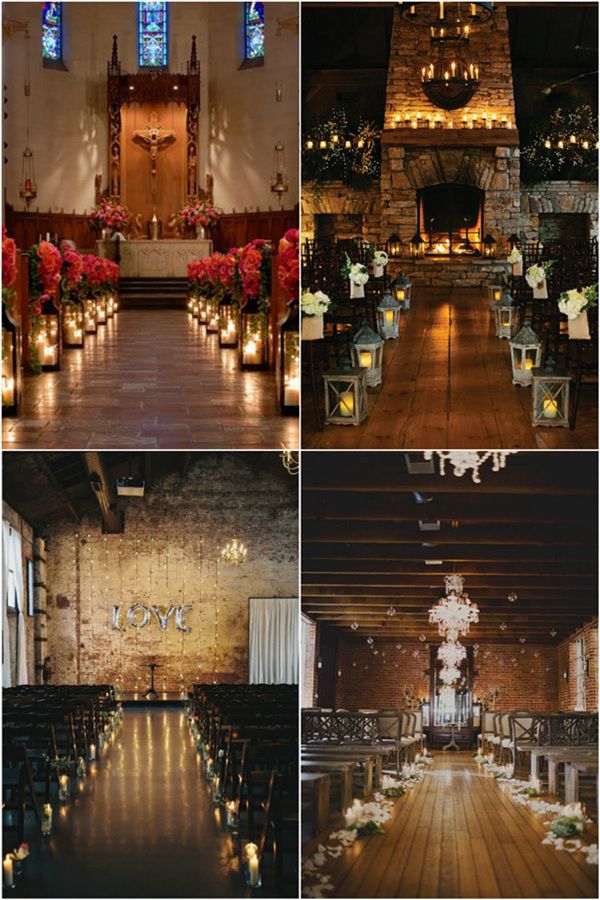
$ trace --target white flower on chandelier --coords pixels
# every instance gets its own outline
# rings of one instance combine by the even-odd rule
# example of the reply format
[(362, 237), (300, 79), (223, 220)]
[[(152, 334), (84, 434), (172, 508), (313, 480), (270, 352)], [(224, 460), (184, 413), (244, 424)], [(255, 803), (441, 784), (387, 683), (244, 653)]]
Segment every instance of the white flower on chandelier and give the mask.
[(458, 668), (467, 655), (467, 650), (459, 641), (448, 641), (441, 644), (438, 650), (437, 657), (443, 664), (447, 668)]
[(453, 595), (460, 596), (463, 594), (464, 580), (463, 576), (459, 574), (452, 574), (444, 577), (446, 592), (447, 596)]
[(431, 608), (429, 612), (429, 621), (433, 624), (438, 624), (438, 633), (448, 641), (453, 642), (457, 640), (459, 635), (465, 636), (469, 631), (470, 625), (479, 621), (479, 614), (478, 607), (465, 595), (458, 597), (454, 595), (442, 598), (437, 605)]
[(461, 670), (455, 667), (443, 667), (439, 673), (439, 679), (443, 685), (449, 687), (461, 678)]
[(492, 471), (497, 472), (505, 467), (507, 457), (519, 451), (471, 451), (465, 450), (459, 451), (429, 450), (424, 452), (424, 460), (431, 460), (435, 454), (439, 457), (440, 475), (445, 475), (446, 462), (449, 461), (453, 467), (454, 473), (457, 477), (462, 477), (468, 470), (472, 470), (472, 479), (475, 484), (480, 484), (479, 471), (480, 467), (489, 459), (493, 460)]

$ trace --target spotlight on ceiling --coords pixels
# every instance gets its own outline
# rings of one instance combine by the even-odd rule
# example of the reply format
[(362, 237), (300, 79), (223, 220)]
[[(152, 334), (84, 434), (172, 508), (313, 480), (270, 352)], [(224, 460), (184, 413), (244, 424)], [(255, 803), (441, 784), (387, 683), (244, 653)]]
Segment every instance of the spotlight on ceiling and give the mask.
[(425, 519), (423, 520), (418, 520), (419, 529), (424, 532), (431, 531), (440, 531), (441, 525), (441, 520)]
[(430, 566), (434, 566), (443, 565), (443, 560), (431, 559), (428, 559), (424, 560), (425, 565)]
[(131, 477), (123, 477), (117, 479), (117, 494), (120, 496), (128, 496), (143, 497), (145, 492), (145, 480)]

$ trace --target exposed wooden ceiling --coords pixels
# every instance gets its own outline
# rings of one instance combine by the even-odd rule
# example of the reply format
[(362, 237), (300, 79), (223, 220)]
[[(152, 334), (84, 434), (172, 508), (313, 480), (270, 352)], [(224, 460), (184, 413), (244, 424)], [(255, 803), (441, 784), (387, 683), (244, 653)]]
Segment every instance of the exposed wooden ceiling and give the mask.
[[(465, 588), (480, 609), (480, 621), (470, 629), (469, 641), (514, 641), (521, 637), (538, 642), (556, 643), (596, 614), (598, 593), (597, 532), (597, 454), (582, 452), (522, 452), (508, 458), (506, 469), (493, 474), (489, 461), (483, 469), (479, 486), (467, 475), (458, 479), (450, 468), (442, 478), (436, 461), (434, 474), (409, 475), (403, 452), (353, 452), (346, 453), (310, 452), (303, 455), (302, 504), (303, 611), (310, 617), (356, 637), (413, 638), (423, 635), (434, 641), (437, 629), (428, 623), (428, 610), (444, 593), (444, 576), (456, 571), (465, 577)], [(440, 520), (440, 531), (420, 530), (419, 521)], [(425, 560), (442, 560), (442, 565), (427, 565)], [(507, 600), (512, 591), (518, 595), (515, 603)], [(422, 454), (411, 454), (411, 458), (422, 460)], [(392, 606), (396, 615), (386, 614)]]

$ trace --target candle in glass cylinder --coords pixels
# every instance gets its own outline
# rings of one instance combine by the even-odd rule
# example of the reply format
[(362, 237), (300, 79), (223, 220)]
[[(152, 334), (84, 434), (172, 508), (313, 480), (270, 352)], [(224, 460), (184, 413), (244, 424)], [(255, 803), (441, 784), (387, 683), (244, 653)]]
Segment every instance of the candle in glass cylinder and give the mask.
[(354, 395), (352, 390), (341, 392), (340, 399), (340, 415), (346, 417), (351, 417), (354, 412)]
[(227, 827), (233, 828), (237, 827), (238, 816), (237, 811), (237, 800), (232, 800), (226, 803), (226, 823)]
[(51, 804), (47, 803), (43, 807), (43, 811), (41, 823), (41, 831), (42, 835), (49, 835), (52, 830), (52, 808)]
[(3, 886), (13, 888), (14, 886), (13, 858), (8, 853), (3, 861)]
[(285, 395), (284, 399), (286, 405), (295, 406), (299, 404), (299, 375), (292, 375), (288, 377), (286, 376), (284, 391)]
[(58, 778), (58, 794), (59, 800), (63, 801), (67, 800), (69, 795), (68, 788), (68, 783), (69, 779), (67, 774), (60, 774)]
[(543, 401), (543, 417), (549, 419), (553, 419), (557, 417), (558, 413), (558, 405), (557, 401), (551, 398), (545, 398)]
[(93, 743), (89, 745), (88, 752), (88, 760), (93, 762), (96, 758), (96, 745)]
[(252, 843), (246, 844), (247, 869), (248, 867), (249, 885), (256, 888), (259, 884), (259, 859), (257, 853), (257, 846)]

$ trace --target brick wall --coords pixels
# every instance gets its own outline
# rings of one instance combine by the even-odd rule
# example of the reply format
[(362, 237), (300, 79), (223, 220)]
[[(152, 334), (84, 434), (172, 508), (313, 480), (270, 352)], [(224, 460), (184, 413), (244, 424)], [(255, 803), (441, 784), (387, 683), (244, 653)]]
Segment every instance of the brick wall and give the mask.
[[(208, 680), (244, 682), (248, 673), (248, 598), (254, 596), (297, 596), (297, 479), (285, 480), (252, 470), (245, 454), (202, 453), (184, 479), (174, 474), (154, 483), (145, 498), (126, 500), (124, 535), (102, 535), (99, 516), (85, 517), (78, 531), (72, 521), (62, 521), (47, 529), (48, 589), (48, 644), (54, 682), (116, 682), (128, 691), (146, 685), (147, 670), (144, 665), (150, 656), (158, 662), (157, 683), (159, 689), (176, 690), (180, 676), (187, 682)], [(112, 630), (112, 605), (120, 605), (124, 611), (134, 604), (158, 605), (164, 615), (169, 605), (191, 604), (184, 623), (192, 629), (189, 634), (176, 630), (172, 616), (163, 632), (154, 613), (145, 628), (128, 627), (125, 632)], [(221, 547), (235, 535), (249, 547), (247, 562), (238, 568), (217, 563)]]
[[(30, 525), (21, 518), (7, 503), (3, 502), (2, 509), (3, 519), (7, 521), (16, 532), (21, 534), (22, 540), (22, 550), (23, 582), (25, 594), (24, 600), (26, 604), (27, 590), (27, 560), (33, 559), (33, 530)], [(25, 624), (28, 679), (30, 683), (35, 683), (34, 618), (25, 612)], [(16, 615), (9, 614), (9, 631), (11, 672), (14, 680), (16, 673), (16, 638), (17, 620)]]
[(558, 648), (559, 706), (560, 710), (571, 711), (576, 709), (575, 643), (576, 639), (583, 637), (585, 654), (587, 661), (587, 670), (585, 680), (585, 710), (597, 710), (598, 706), (598, 620), (594, 619), (585, 625), (567, 639), (561, 642)]
[[(429, 695), (429, 644), (417, 642), (400, 642), (400, 649), (394, 641), (377, 642), (378, 655), (374, 656), (364, 641), (344, 638), (339, 642), (338, 657), (338, 669), (342, 671), (337, 683), (336, 705), (343, 708), (365, 708), (387, 706), (404, 707), (406, 693), (422, 698)], [(558, 679), (557, 648), (544, 645), (524, 645), (514, 644), (480, 644), (475, 656), (474, 696), (480, 696), (494, 689), (500, 690), (494, 707), (499, 710), (514, 709), (525, 705), (543, 713), (558, 709)]]

